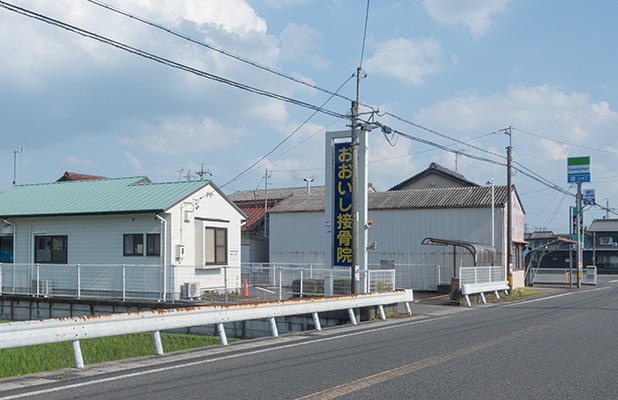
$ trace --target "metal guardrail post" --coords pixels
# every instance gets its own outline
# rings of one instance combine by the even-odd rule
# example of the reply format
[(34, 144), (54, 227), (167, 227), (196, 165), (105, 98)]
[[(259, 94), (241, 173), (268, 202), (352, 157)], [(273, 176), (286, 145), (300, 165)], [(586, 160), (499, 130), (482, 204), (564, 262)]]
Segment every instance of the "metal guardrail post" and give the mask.
[(272, 316), (269, 320), (271, 329), (271, 332), (273, 337), (277, 337), (279, 336), (275, 318), (273, 317)]
[(311, 315), (313, 316), (314, 325), (316, 330), (321, 330), (321, 327), (318, 314), (319, 313), (315, 312)]
[(153, 331), (153, 336), (156, 352), (157, 355), (162, 355), (164, 354), (162, 344), (160, 335), (160, 331), (155, 331), (154, 333)]
[(225, 330), (223, 323), (218, 323), (217, 325), (217, 329), (220, 339), (222, 345), (227, 345), (228, 343), (226, 335)]
[(80, 345), (79, 340), (75, 340), (73, 341), (72, 342), (72, 347), (73, 349), (76, 368), (84, 368), (84, 363)]
[(380, 317), (382, 320), (386, 320), (386, 317), (383, 305), (380, 305), (378, 306)]
[(354, 313), (354, 309), (353, 308), (349, 308), (348, 311), (349, 317), (352, 324), (353, 325), (357, 325), (357, 321)]
[(175, 301), (175, 295), (174, 291), (175, 285), (175, 267), (176, 267), (173, 263), (170, 267), (170, 275), (171, 273), (170, 280), (170, 284), (171, 302), (174, 303)]

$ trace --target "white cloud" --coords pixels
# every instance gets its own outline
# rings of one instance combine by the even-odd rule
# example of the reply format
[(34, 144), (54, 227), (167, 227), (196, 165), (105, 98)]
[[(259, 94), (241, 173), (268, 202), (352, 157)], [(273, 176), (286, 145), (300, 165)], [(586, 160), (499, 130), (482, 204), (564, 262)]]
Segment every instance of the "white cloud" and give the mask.
[(496, 13), (504, 11), (509, 0), (476, 0), (472, 1), (452, 0), (423, 0), (423, 4), (431, 17), (440, 22), (445, 24), (462, 23), (467, 25), (473, 35), (478, 36), (483, 35), (491, 27), (492, 23), (491, 16)]
[(128, 151), (124, 152), (125, 157), (127, 160), (129, 165), (134, 168), (137, 172), (141, 172), (140, 173), (144, 171), (144, 169), (140, 160)]
[(432, 38), (425, 38), (417, 40), (412, 40), (400, 38), (376, 44), (376, 53), (369, 59), (365, 61), (364, 68), (370, 73), (376, 73), (394, 76), (414, 85), (419, 85), (423, 83), (426, 76), (438, 73), (442, 70), (442, 64), (444, 56), (444, 51), (438, 41)]
[(281, 46), (279, 56), (282, 61), (292, 62), (298, 64), (308, 64), (317, 69), (324, 69), (330, 67), (331, 63), (330, 60), (324, 58), (318, 53), (323, 37), (321, 33), (305, 25), (299, 26), (290, 22), (286, 27), (280, 36)]
[(244, 130), (226, 128), (222, 125), (208, 118), (204, 118), (201, 122), (197, 123), (185, 117), (166, 121), (159, 126), (145, 128), (147, 132), (138, 137), (126, 137), (119, 139), (122, 144), (143, 148), (157, 153), (174, 154), (192, 154), (208, 150), (227, 148), (239, 143), (239, 137), (243, 135)]
[(96, 163), (92, 160), (86, 159), (78, 159), (75, 155), (71, 155), (67, 157), (66, 161), (71, 164), (74, 164), (79, 166), (96, 167)]

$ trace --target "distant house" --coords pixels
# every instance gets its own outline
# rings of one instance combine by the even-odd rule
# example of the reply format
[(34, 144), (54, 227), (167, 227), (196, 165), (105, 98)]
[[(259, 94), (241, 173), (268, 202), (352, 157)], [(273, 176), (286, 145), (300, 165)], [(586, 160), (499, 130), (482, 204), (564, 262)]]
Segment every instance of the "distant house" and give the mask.
[[(164, 272), (167, 296), (178, 295), (182, 282), (199, 282), (203, 290), (223, 279), (222, 265), (240, 266), (240, 226), (247, 216), (210, 181), (152, 183), (146, 176), (136, 177), (112, 179), (68, 180), (45, 184), (19, 185), (0, 193), (0, 241), (3, 262), (24, 265), (78, 264), (83, 265), (159, 265)], [(8, 278), (12, 269), (2, 270), (2, 290), (10, 284), (28, 286), (33, 276)], [(172, 279), (170, 265), (175, 265), (177, 273)]]
[(66, 171), (56, 182), (70, 181), (89, 180), (104, 179), (108, 179), (105, 177), (101, 176), (76, 173)]
[[(595, 219), (587, 230), (593, 235), (590, 243), (585, 244), (584, 259), (584, 263), (591, 265), (595, 265), (600, 269), (614, 269), (618, 268), (618, 219)], [(594, 261), (592, 252), (594, 254)]]
[[(255, 190), (237, 191), (228, 197), (246, 214), (248, 218), (246, 222), (241, 228), (241, 257), (243, 262), (250, 263), (269, 263), (269, 236), (268, 211), (280, 201), (291, 196), (298, 195), (306, 195), (308, 190), (306, 187), (297, 187), (293, 188), (285, 188), (262, 190)], [(324, 195), (324, 186), (310, 187), (310, 193)]]
[(474, 187), (479, 185), (466, 179), (463, 175), (442, 166), (436, 163), (431, 163), (428, 168), (398, 184), (388, 190), (400, 190), (423, 189), (437, 188), (456, 187)]

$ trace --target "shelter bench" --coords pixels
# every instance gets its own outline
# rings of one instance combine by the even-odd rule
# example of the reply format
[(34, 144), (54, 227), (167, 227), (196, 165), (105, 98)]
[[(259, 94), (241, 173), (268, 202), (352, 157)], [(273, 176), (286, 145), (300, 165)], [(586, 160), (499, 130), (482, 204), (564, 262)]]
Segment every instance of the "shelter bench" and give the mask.
[(475, 294), (480, 294), (481, 297), (484, 304), (486, 304), (486, 301), (484, 293), (487, 292), (494, 292), (497, 298), (499, 298), (498, 291), (504, 290), (508, 296), (508, 292), (509, 286), (507, 281), (496, 281), (494, 282), (487, 282), (468, 284), (463, 284), (462, 287), (461, 292), (465, 297), (468, 306), (472, 306), (468, 295)]

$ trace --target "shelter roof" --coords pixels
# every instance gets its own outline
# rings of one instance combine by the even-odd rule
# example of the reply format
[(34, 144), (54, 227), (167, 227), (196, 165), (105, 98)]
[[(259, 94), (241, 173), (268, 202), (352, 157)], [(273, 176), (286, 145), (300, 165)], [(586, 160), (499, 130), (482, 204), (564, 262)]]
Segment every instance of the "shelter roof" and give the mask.
[(481, 263), (494, 263), (498, 261), (497, 251), (494, 246), (475, 243), (459, 240), (445, 239), (441, 239), (428, 237), (423, 240), (421, 244), (426, 245), (435, 245), (446, 246), (451, 245), (467, 249), (473, 256), (475, 261), (475, 265)]
[(0, 216), (5, 218), (12, 217), (67, 215), (104, 214), (144, 212), (163, 212), (205, 187), (211, 185), (215, 191), (220, 192), (210, 181), (192, 181), (164, 183), (152, 183), (146, 176), (137, 177), (57, 182), (52, 183), (25, 185), (19, 185), (0, 193)]

